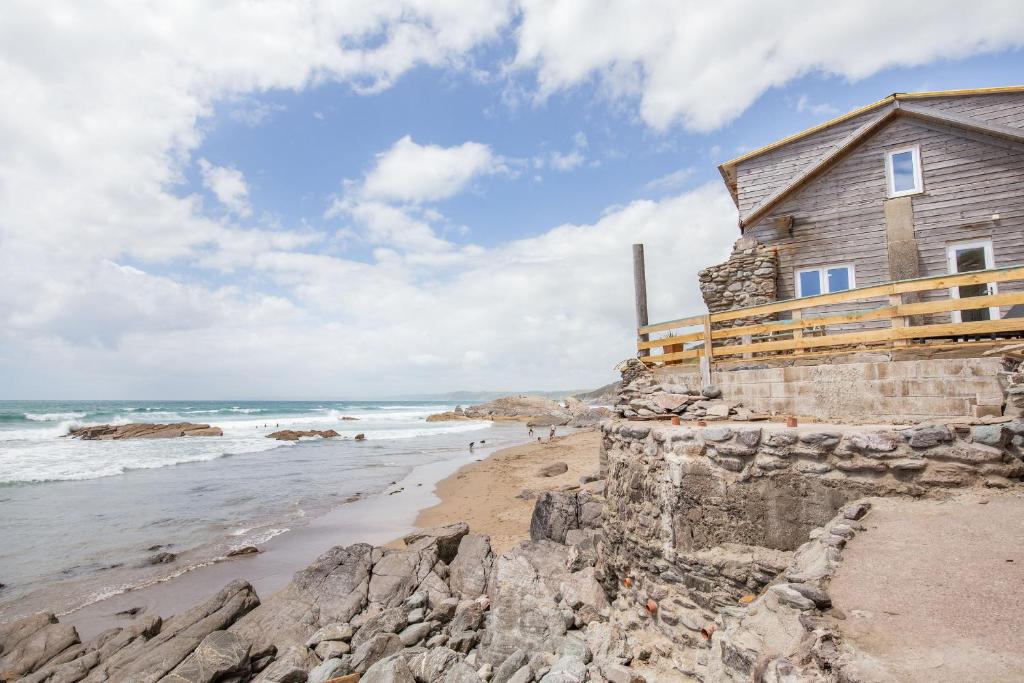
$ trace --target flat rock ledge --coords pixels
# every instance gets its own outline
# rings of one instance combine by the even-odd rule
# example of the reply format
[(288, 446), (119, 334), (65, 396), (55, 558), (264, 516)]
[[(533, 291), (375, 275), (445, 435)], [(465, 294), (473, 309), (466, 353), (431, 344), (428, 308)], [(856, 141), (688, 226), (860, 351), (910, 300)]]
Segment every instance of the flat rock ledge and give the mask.
[(70, 429), (66, 436), (86, 440), (156, 439), (161, 438), (173, 438), (189, 436), (224, 436), (221, 428), (204, 424), (186, 423), (157, 424), (151, 423), (134, 423), (123, 425), (112, 425), (106, 424)]
[(327, 430), (281, 430), (268, 434), (266, 438), (288, 441), (296, 441), (302, 438), (312, 438), (316, 437), (325, 438), (333, 438), (341, 435), (331, 428)]

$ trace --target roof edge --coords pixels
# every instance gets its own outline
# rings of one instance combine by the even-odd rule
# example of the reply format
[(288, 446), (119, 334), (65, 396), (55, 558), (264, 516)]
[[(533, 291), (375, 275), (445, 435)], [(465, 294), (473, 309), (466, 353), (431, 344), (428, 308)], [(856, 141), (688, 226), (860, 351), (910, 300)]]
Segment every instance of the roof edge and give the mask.
[(725, 178), (733, 176), (732, 169), (738, 164), (751, 159), (845, 121), (859, 115), (873, 110), (895, 101), (941, 97), (1017, 93), (1024, 93), (1024, 85), (936, 91), (926, 91), (914, 93), (895, 93), (877, 101), (791, 135), (722, 163), (718, 168)]

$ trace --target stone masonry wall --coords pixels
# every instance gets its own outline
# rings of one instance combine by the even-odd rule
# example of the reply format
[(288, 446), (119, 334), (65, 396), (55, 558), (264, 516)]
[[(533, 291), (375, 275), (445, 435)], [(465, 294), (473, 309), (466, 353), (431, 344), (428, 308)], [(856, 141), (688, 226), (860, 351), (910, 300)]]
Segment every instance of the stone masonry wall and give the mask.
[[(732, 253), (727, 261), (701, 270), (698, 275), (701, 292), (708, 309), (711, 313), (764, 304), (775, 301), (777, 297), (777, 260), (775, 251), (751, 238), (741, 238), (734, 246)], [(773, 319), (771, 315), (754, 317), (718, 324), (726, 327), (764, 322)]]
[(1017, 484), (1024, 473), (1024, 420), (971, 426), (921, 425), (906, 429), (806, 426), (792, 430), (776, 424), (761, 426), (726, 424), (697, 428), (612, 420), (602, 424), (602, 471), (607, 473), (606, 501), (599, 569), (619, 609), (635, 604), (646, 625), (691, 648), (677, 658), (677, 667), (698, 677), (706, 664), (709, 630), (722, 615), (740, 608), (776, 579), (814, 529), (827, 523), (843, 506), (863, 497), (893, 495), (922, 496), (933, 490), (972, 486), (1006, 487)]

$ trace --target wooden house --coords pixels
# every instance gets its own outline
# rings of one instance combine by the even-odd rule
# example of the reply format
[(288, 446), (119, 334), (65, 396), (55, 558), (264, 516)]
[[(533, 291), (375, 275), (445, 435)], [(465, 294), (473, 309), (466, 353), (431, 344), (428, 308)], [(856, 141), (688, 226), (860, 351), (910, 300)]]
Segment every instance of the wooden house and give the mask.
[(741, 237), (729, 261), (702, 272), (701, 282), (708, 313), (639, 328), (639, 348), (644, 355), (661, 346), (663, 362), (704, 355), (748, 358), (783, 353), (811, 353), (851, 347), (978, 340), (978, 335), (1015, 335), (1024, 329), (1024, 128), (1024, 86), (893, 95), (721, 164), (720, 171), (738, 209)]

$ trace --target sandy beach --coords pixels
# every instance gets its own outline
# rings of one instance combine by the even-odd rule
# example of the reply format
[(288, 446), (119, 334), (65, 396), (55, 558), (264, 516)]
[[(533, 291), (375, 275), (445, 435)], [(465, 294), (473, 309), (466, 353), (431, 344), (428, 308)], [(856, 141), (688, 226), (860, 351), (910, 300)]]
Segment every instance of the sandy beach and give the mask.
[[(420, 512), (415, 521), (417, 527), (424, 528), (461, 521), (467, 522), (473, 532), (490, 536), (492, 548), (498, 554), (522, 539), (529, 538), (529, 527), (535, 499), (519, 497), (524, 488), (539, 492), (569, 484), (579, 484), (580, 475), (597, 473), (600, 431), (580, 432), (537, 443), (531, 443), (499, 450), (489, 458), (467, 465), (438, 483), (435, 494), (441, 499), (439, 503)], [(539, 476), (539, 469), (555, 462), (565, 462), (569, 468), (565, 473), (552, 477)]]

